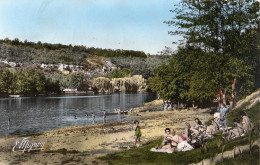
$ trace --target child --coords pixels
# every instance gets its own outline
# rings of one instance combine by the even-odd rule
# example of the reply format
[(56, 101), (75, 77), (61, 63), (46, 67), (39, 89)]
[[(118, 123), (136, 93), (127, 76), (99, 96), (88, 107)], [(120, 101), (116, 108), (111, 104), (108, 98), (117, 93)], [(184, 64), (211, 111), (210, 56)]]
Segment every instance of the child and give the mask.
[(134, 123), (133, 128), (135, 132), (135, 145), (134, 143), (135, 147), (138, 140), (139, 146), (141, 146), (140, 138), (142, 134), (141, 130), (139, 126), (139, 121), (135, 120)]

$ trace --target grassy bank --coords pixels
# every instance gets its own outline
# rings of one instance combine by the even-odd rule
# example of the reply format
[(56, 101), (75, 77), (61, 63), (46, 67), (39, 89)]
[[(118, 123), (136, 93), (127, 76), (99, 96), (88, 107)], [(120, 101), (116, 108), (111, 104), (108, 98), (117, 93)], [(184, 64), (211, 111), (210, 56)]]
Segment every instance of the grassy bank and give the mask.
[[(150, 149), (155, 146), (161, 144), (162, 139), (158, 139), (147, 144), (142, 147), (136, 148), (137, 149), (132, 149), (117, 153), (109, 154), (103, 157), (100, 157), (100, 159), (109, 163), (110, 164), (183, 164), (196, 163), (201, 161), (204, 159), (212, 157), (216, 155), (225, 151), (230, 150), (237, 146), (252, 143), (254, 140), (259, 138), (259, 123), (258, 119), (259, 115), (260, 104), (258, 103), (253, 107), (247, 110), (247, 113), (251, 120), (254, 125), (253, 131), (249, 134), (243, 137), (238, 138), (227, 142), (222, 138), (222, 132), (218, 132), (215, 137), (215, 138), (207, 140), (207, 141), (202, 148), (196, 149), (189, 152), (179, 152), (171, 154), (163, 153), (159, 153), (151, 152)], [(231, 112), (228, 115), (228, 121), (231, 123), (232, 120), (237, 117), (240, 118), (239, 113), (244, 109), (246, 105)]]
[(219, 165), (239, 165), (237, 164), (242, 165), (255, 165), (260, 164), (259, 157), (260, 154), (259, 149), (258, 147), (254, 147), (251, 151), (245, 152), (232, 159), (225, 159), (220, 163), (216, 164)]

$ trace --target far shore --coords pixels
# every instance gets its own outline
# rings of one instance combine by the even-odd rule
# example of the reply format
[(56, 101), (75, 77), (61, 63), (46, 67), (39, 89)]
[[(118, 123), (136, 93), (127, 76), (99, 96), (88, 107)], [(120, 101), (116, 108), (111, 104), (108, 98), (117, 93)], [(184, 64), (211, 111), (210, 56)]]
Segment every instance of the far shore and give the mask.
[[(106, 92), (102, 92), (86, 91), (62, 91), (59, 93), (44, 93), (28, 94), (0, 94), (0, 98), (13, 98), (26, 97), (30, 97), (45, 96), (49, 96), (66, 95), (74, 94), (77, 95), (87, 95), (85, 94), (89, 95), (91, 94), (92, 95), (103, 94), (107, 94), (122, 93), (122, 92), (118, 91), (120, 92), (111, 92), (113, 93)], [(138, 90), (140, 91), (135, 91), (138, 92), (147, 92), (143, 90)], [(127, 91), (126, 93), (128, 93)]]
[(65, 95), (74, 94), (78, 95), (77, 94), (81, 95), (86, 94), (98, 94), (93, 92), (94, 91), (75, 91), (69, 92), (71, 91), (65, 91), (67, 92), (53, 93), (45, 93), (29, 94), (6, 94), (0, 95), (0, 98), (13, 98), (26, 97), (30, 97), (45, 96), (50, 96)]
[[(32, 152), (35, 154), (24, 154), (21, 152), (12, 152), (11, 150), (17, 139), (23, 137), (13, 136), (4, 136), (0, 137), (0, 163), (9, 164), (15, 163), (26, 164), (59, 164), (64, 163), (93, 164), (108, 164), (100, 161), (97, 157), (110, 153), (116, 152), (132, 148), (134, 143), (134, 132), (132, 129), (133, 124), (132, 121), (125, 121), (123, 122), (115, 122), (103, 124), (80, 126), (73, 126), (51, 130), (38, 134), (29, 136), (31, 140), (36, 142), (43, 141), (47, 144), (48, 148), (44, 151), (40, 151)], [(203, 122), (207, 121), (212, 117), (209, 113), (209, 109), (204, 109), (186, 110), (188, 109), (169, 111), (162, 111), (162, 100), (156, 100), (146, 103), (141, 107), (134, 108), (129, 116), (134, 120), (139, 120), (142, 132), (141, 140), (143, 144), (162, 137), (165, 128), (168, 127), (173, 128), (179, 134), (181, 134), (184, 128), (184, 123), (187, 122), (194, 124), (194, 119), (198, 117)], [(63, 150), (67, 152), (66, 154), (58, 153)]]

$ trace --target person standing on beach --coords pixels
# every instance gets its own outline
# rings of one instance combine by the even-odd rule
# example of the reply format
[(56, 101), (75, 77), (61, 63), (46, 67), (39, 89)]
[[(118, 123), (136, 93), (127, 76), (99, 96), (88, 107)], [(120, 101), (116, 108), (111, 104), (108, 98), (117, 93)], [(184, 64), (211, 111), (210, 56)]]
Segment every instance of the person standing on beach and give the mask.
[(139, 126), (139, 121), (135, 120), (134, 122), (133, 129), (135, 132), (134, 138), (135, 136), (135, 141), (134, 145), (136, 146), (137, 141), (140, 147), (141, 145), (140, 139), (142, 135), (142, 134), (141, 130)]
[(92, 124), (95, 124), (95, 115), (96, 114), (92, 113)]
[(9, 134), (10, 124), (10, 118), (8, 118), (8, 132)]
[(103, 120), (105, 124), (106, 122), (106, 111), (104, 109), (103, 116)]
[(121, 119), (121, 112), (120, 107), (117, 111), (118, 115), (118, 121), (122, 120)]

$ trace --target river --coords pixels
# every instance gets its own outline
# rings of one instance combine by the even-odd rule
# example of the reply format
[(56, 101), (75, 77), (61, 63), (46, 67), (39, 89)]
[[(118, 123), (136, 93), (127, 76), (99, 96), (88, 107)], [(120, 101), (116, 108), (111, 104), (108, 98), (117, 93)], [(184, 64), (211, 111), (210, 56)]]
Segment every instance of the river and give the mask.
[[(91, 114), (94, 113), (96, 117), (96, 123), (103, 123), (103, 111), (110, 112), (114, 112), (118, 107), (122, 110), (126, 110), (140, 106), (147, 102), (157, 99), (157, 94), (146, 92), (140, 92), (136, 93), (118, 93), (102, 95), (65, 95), (46, 97), (32, 97), (10, 98), (0, 98), (0, 135), (17, 134), (24, 134), (39, 133), (44, 131), (67, 126), (71, 126), (92, 124)], [(119, 116), (115, 115), (113, 116), (107, 116), (107, 122), (117, 121)], [(118, 120), (123, 121), (128, 119), (123, 116)]]

